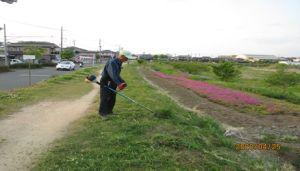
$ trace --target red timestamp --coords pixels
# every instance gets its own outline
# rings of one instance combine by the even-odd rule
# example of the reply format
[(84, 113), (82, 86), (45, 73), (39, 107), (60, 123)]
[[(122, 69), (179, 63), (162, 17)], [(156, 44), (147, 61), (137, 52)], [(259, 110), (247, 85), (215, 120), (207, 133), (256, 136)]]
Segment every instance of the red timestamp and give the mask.
[(269, 144), (263, 143), (238, 143), (240, 144), (235, 144), (235, 149), (238, 150), (279, 150), (281, 147), (281, 145), (276, 143)]

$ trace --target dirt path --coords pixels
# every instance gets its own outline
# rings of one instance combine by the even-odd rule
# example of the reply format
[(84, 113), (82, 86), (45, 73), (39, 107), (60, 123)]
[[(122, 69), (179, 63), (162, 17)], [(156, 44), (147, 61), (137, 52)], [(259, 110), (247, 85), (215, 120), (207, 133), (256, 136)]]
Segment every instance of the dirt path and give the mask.
[(41, 102), (35, 105), (24, 108), (19, 112), (12, 115), (8, 118), (0, 121), (0, 170), (6, 171), (13, 170), (28, 170), (32, 167), (32, 163), (37, 159), (42, 152), (46, 151), (50, 144), (55, 140), (63, 136), (67, 131), (69, 124), (83, 116), (97, 94), (98, 90), (98, 86), (95, 85), (95, 87), (91, 92), (77, 100), (52, 102), (52, 101)]

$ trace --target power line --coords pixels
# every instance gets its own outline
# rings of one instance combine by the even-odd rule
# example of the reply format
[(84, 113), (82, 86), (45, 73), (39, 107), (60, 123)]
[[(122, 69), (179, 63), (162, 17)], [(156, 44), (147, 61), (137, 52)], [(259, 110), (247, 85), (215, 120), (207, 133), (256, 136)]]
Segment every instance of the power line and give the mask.
[[(61, 49), (64, 41), (66, 41), (67, 43), (68, 39), (73, 39), (74, 40), (76, 38), (80, 40), (92, 42), (96, 42), (100, 40), (94, 39), (90, 39), (83, 36), (75, 33), (74, 35), (74, 32), (69, 32), (69, 30), (67, 30), (60, 28), (54, 28), (46, 26), (38, 25), (25, 22), (22, 22), (15, 20), (8, 19), (1, 16), (0, 17), (1, 18), (8, 21), (14, 22), (20, 24), (29, 26), (39, 28), (51, 30), (60, 31), (61, 33), (60, 38), (61, 36)], [(19, 36), (6, 36), (9, 37), (9, 40), (17, 40), (21, 38), (57, 38), (56, 36), (26, 36), (28, 35), (21, 36), (17, 35)], [(116, 44), (114, 43), (108, 43), (110, 42), (104, 41), (107, 42), (106, 44), (114, 46), (116, 46)], [(65, 32), (68, 34), (64, 35), (63, 36), (63, 31), (65, 34)], [(68, 37), (70, 38), (67, 39), (67, 37)], [(69, 44), (68, 42), (67, 44)]]
[(8, 36), (6, 37), (17, 38), (21, 38), (26, 37), (24, 38), (29, 37), (30, 38), (31, 37), (44, 38), (52, 38), (55, 36)]
[(46, 26), (39, 25), (27, 23), (26, 22), (22, 22), (14, 20), (3, 18), (5, 17), (0, 16), (0, 18), (1, 18), (5, 20), (13, 22), (24, 25), (31, 26), (33, 27), (46, 29), (59, 31), (61, 29), (57, 28), (54, 28)]

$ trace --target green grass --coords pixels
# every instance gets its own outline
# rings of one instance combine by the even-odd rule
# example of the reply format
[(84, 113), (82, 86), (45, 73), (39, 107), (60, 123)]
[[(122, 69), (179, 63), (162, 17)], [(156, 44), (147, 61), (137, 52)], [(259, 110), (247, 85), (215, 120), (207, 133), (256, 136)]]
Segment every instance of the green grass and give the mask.
[(0, 117), (6, 116), (12, 113), (17, 111), (21, 108), (28, 105), (36, 103), (42, 100), (61, 100), (74, 99), (83, 95), (90, 91), (92, 89), (92, 85), (84, 82), (84, 78), (89, 74), (94, 73), (100, 68), (84, 68), (86, 69), (78, 70), (67, 75), (53, 77), (49, 79), (36, 84), (30, 87), (18, 89), (8, 92), (4, 91), (0, 91)]
[(128, 85), (124, 92), (125, 94), (155, 111), (155, 115), (130, 103), (118, 96), (114, 112), (117, 114), (104, 121), (98, 118), (97, 114), (98, 100), (94, 103), (89, 112), (89, 116), (76, 123), (73, 127), (73, 131), (66, 137), (56, 142), (53, 149), (48, 152), (35, 166), (34, 170), (143, 170), (147, 169), (168, 170), (180, 169), (185, 170), (272, 170), (280, 168), (277, 159), (256, 159), (244, 153), (235, 150), (233, 140), (224, 136), (224, 131), (217, 122), (210, 118), (206, 117), (200, 117), (193, 113), (180, 108), (176, 103), (153, 87), (146, 83), (138, 73), (135, 64), (125, 66), (122, 72), (123, 78), (127, 81)]
[(168, 63), (164, 61), (160, 61), (158, 62), (154, 62), (150, 64), (155, 71), (159, 71), (167, 74), (177, 74), (181, 72), (176, 71), (173, 66), (169, 65), (165, 65)]

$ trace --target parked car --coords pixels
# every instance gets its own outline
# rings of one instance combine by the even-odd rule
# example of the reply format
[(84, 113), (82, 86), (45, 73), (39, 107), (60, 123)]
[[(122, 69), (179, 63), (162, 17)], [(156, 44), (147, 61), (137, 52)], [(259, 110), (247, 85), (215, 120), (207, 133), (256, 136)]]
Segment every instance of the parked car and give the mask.
[(18, 59), (11, 59), (10, 61), (10, 65), (19, 64), (25, 63), (24, 62)]
[(59, 59), (53, 59), (52, 62), (53, 63), (57, 64), (61, 62), (60, 61)]
[(45, 59), (39, 59), (38, 62), (40, 64), (47, 64), (51, 63), (51, 60)]
[(56, 69), (59, 70), (67, 70), (72, 71), (70, 70), (75, 70), (75, 64), (71, 61), (63, 61), (61, 62), (56, 65)]

